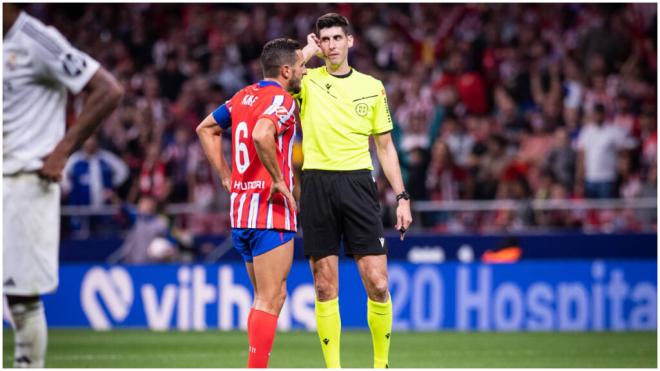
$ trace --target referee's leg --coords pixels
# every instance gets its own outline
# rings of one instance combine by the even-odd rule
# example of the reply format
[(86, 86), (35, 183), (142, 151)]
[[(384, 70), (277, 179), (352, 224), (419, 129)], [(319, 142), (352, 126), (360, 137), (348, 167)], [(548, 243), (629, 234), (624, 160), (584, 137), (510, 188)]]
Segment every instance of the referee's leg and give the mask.
[(392, 304), (390, 298), (388, 286), (387, 259), (387, 255), (382, 254), (380, 255), (356, 255), (355, 260), (368, 296), (367, 309), (367, 314), (368, 324), (372, 335), (374, 358), (374, 368), (389, 368), (389, 352), (391, 336), (392, 322)]
[(327, 368), (341, 368), (340, 361), (340, 345), (341, 323), (339, 311), (338, 294), (338, 255), (328, 255), (321, 257), (310, 257), (310, 266), (313, 277), (316, 296), (315, 307), (317, 330), (320, 340), (325, 363)]

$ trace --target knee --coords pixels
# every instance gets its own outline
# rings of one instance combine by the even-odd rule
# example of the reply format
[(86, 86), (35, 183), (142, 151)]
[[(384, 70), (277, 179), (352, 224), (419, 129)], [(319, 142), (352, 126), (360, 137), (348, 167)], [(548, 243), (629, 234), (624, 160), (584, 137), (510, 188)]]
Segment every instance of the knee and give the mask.
[(256, 305), (257, 309), (263, 310), (270, 313), (279, 313), (285, 302), (287, 296), (286, 287), (284, 289), (277, 291), (262, 293), (258, 293), (256, 302), (259, 303)]
[(337, 285), (331, 282), (323, 280), (316, 280), (315, 283), (315, 288), (317, 300), (322, 301), (326, 301), (334, 299), (338, 296), (338, 289)]
[(388, 285), (388, 281), (386, 276), (380, 276), (372, 279), (368, 288), (368, 294), (369, 298), (373, 301), (382, 302), (387, 302), (389, 293)]

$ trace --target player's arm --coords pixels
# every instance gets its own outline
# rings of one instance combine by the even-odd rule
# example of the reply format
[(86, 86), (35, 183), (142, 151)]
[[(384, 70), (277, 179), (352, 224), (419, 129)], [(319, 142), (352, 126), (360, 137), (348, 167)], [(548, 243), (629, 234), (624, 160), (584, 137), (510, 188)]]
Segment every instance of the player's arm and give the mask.
[[(381, 167), (393, 190), (397, 195), (405, 190), (401, 174), (398, 157), (390, 132), (374, 135), (374, 139), (377, 150), (377, 154)], [(395, 228), (401, 231), (407, 230), (412, 222), (410, 204), (410, 200), (400, 199), (396, 208), (397, 222)], [(403, 241), (404, 232), (401, 232), (401, 238)]]
[(272, 184), (269, 199), (277, 192), (281, 193), (285, 196), (293, 211), (296, 212), (297, 208), (295, 200), (284, 180), (281, 169), (277, 160), (276, 144), (275, 140), (277, 133), (275, 124), (271, 119), (262, 117), (257, 122), (253, 130), (252, 137), (255, 144), (256, 151), (262, 163), (270, 175), (272, 180)]
[(221, 179), (223, 187), (229, 192), (231, 191), (231, 172), (224, 156), (222, 145), (222, 136), (223, 129), (215, 119), (216, 113), (225, 107), (225, 104), (213, 113), (209, 115), (197, 126), (196, 131), (203, 149), (206, 156)]
[(100, 67), (95, 73), (85, 88), (89, 93), (84, 102), (82, 111), (75, 125), (69, 130), (51, 153), (45, 160), (42, 168), (40, 171), (40, 176), (51, 181), (60, 181), (63, 169), (70, 154), (80, 146), (95, 130), (102, 122), (117, 106), (123, 94), (123, 89), (117, 80), (104, 68)]

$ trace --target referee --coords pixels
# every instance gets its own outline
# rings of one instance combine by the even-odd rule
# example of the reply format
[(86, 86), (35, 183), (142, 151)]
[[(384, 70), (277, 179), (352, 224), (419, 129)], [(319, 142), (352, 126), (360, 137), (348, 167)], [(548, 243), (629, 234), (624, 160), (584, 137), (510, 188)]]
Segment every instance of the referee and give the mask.
[(412, 221), (409, 196), (404, 189), (397, 155), (390, 133), (393, 127), (383, 83), (350, 67), (347, 59), (349, 50), (353, 45), (353, 37), (348, 20), (339, 14), (329, 13), (317, 19), (314, 33), (308, 36), (308, 44), (303, 50), (306, 60), (316, 54), (323, 57), (326, 66), (309, 70), (303, 81), (299, 98), (303, 135), (303, 151), (304, 157), (301, 194), (301, 216), (305, 257), (309, 257), (316, 293), (315, 312), (319, 337), (326, 365), (330, 368), (340, 368), (340, 337), (341, 327), (338, 298), (338, 256), (343, 241), (345, 256), (354, 257), (368, 296), (367, 319), (372, 336), (375, 368), (387, 368), (392, 321), (392, 306), (388, 289), (387, 254), (375, 182), (371, 172), (373, 168), (369, 151), (369, 137), (373, 136), (381, 166), (398, 199), (396, 229), (401, 232), (401, 240)]

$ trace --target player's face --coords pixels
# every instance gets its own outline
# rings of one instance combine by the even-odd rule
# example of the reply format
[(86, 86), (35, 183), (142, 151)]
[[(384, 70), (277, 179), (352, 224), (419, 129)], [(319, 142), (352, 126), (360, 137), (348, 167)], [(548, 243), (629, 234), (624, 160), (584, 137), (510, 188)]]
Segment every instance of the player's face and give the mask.
[(288, 82), (287, 90), (295, 94), (301, 91), (301, 83), (302, 77), (307, 73), (305, 64), (304, 57), (301, 50), (296, 50), (296, 60), (291, 70), (291, 76)]
[(321, 29), (319, 33), (320, 46), (325, 59), (330, 62), (331, 65), (335, 66), (339, 66), (346, 62), (349, 48), (353, 47), (353, 39), (352, 35), (347, 35), (342, 28), (338, 26)]

